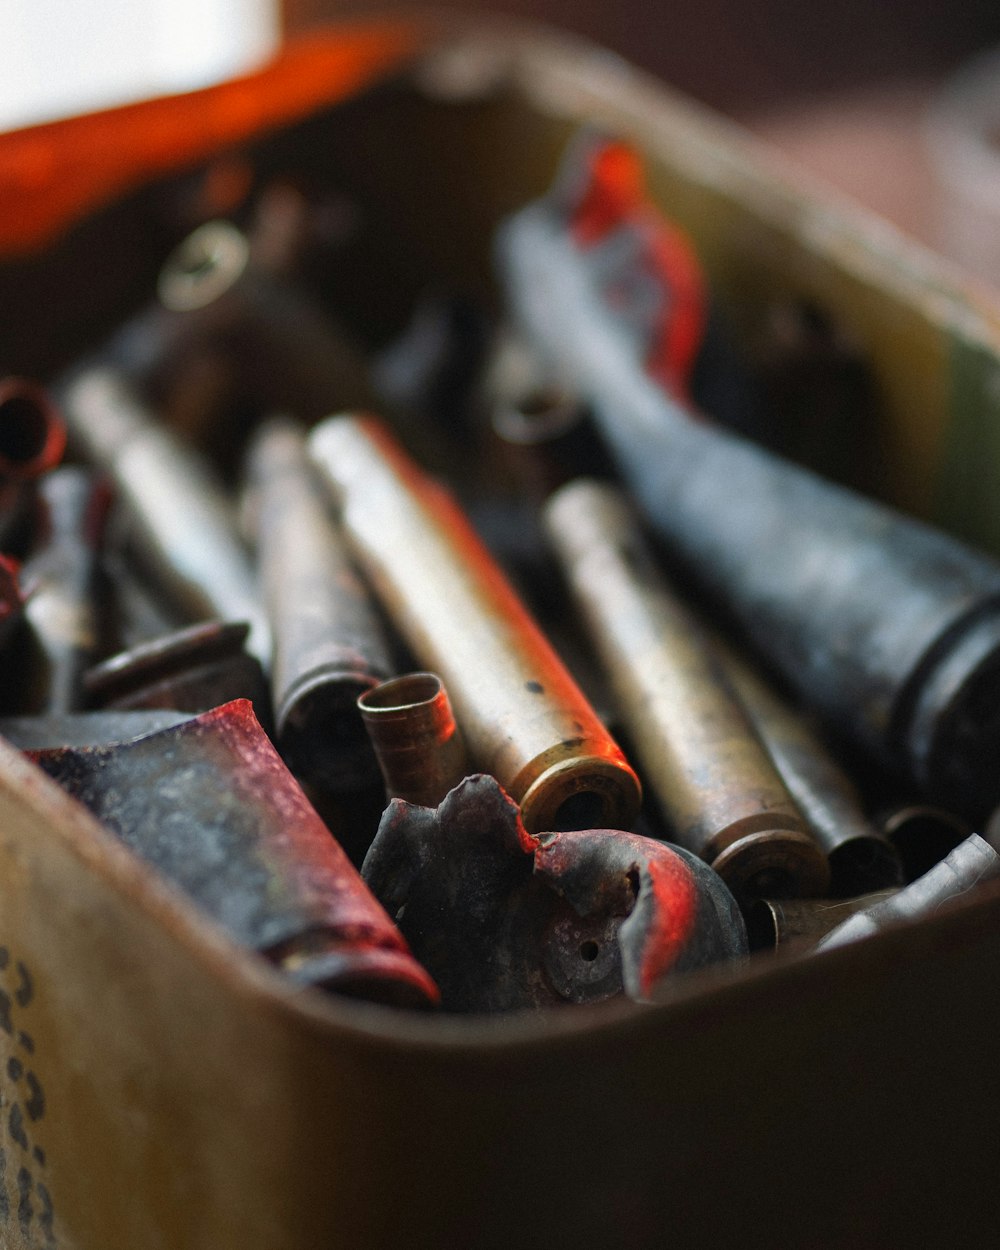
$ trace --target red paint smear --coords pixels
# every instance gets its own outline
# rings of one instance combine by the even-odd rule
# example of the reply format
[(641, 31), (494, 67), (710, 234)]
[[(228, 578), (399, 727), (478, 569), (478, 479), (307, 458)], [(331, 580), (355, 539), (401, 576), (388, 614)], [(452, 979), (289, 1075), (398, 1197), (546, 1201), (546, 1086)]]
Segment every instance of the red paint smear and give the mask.
[(646, 866), (654, 897), (653, 922), (649, 927), (640, 960), (640, 983), (643, 995), (649, 997), (655, 984), (675, 964), (689, 941), (696, 920), (698, 892), (692, 875), (681, 859), (674, 854), (650, 860)]
[(345, 26), (291, 40), (274, 61), (258, 72), (213, 87), (15, 131), (0, 137), (0, 253), (9, 255), (39, 249), (77, 219), (155, 177), (186, 166), (268, 129), (289, 123), (352, 94), (398, 64), (421, 44), (418, 23), (395, 20)]
[(23, 608), (25, 600), (20, 587), (18, 577), (20, 570), (20, 564), (14, 557), (0, 553), (0, 625), (18, 614)]
[(638, 234), (643, 242), (646, 263), (665, 291), (664, 310), (653, 329), (653, 342), (645, 368), (663, 388), (686, 395), (691, 372), (705, 332), (706, 312), (705, 284), (698, 259), (686, 234), (664, 218), (647, 196), (641, 157), (631, 146), (620, 141), (607, 141), (593, 151), (586, 171), (587, 183), (569, 224), (574, 238), (582, 249), (595, 245), (615, 229), (626, 228)]

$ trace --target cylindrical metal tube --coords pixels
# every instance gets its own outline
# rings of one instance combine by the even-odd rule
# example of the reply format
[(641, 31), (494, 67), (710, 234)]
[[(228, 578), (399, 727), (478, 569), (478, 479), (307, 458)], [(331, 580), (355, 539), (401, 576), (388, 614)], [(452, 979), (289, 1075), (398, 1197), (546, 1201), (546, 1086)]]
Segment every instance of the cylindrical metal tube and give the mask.
[(645, 372), (635, 345), (602, 298), (614, 276), (594, 273), (572, 238), (565, 204), (554, 196), (519, 213), (505, 225), (499, 243), (506, 284), (524, 333), (592, 405), (601, 431), (655, 531), (730, 612), (803, 700), (843, 733), (896, 768), (904, 768), (918, 785), (977, 821), (1000, 802), (1000, 564), (872, 500), (861, 498), (691, 415)]
[(21, 481), (38, 477), (59, 463), (65, 447), (66, 431), (63, 421), (45, 390), (36, 384), (23, 378), (9, 376), (0, 378), (0, 481), (9, 479)]
[(385, 783), (388, 798), (400, 798), (423, 807), (436, 807), (467, 774), (466, 753), (463, 739), (455, 720), (447, 693), (439, 677), (431, 673), (410, 673), (391, 679), (363, 693), (357, 701), (361, 716), (371, 740)]
[(806, 830), (803, 819), (746, 715), (727, 685), (695, 620), (668, 588), (645, 547), (632, 512), (619, 492), (608, 485), (580, 479), (554, 494), (544, 511), (545, 525), (591, 638), (611, 681), (646, 777), (669, 818), (677, 842), (708, 861), (738, 896), (766, 893), (819, 894), (826, 888), (829, 872), (826, 858)]
[(974, 833), (931, 870), (903, 889), (850, 917), (825, 936), (817, 945), (816, 950), (827, 950), (873, 935), (894, 924), (932, 914), (944, 903), (965, 894), (979, 884), (1000, 877), (1000, 855), (983, 839)]
[(86, 704), (84, 674), (98, 655), (105, 640), (104, 624), (107, 619), (99, 560), (110, 499), (108, 484), (77, 466), (63, 466), (45, 475), (39, 483), (36, 506), (38, 520), (36, 545), (21, 573), (26, 592), (25, 618), (30, 629), (22, 711), (33, 714), (80, 711)]
[(260, 429), (252, 444), (248, 459), (249, 512), (256, 539), (260, 579), (274, 641), (271, 679), (278, 747), (294, 773), (333, 791), (357, 790), (377, 778), (376, 762), (358, 710), (357, 698), (394, 672), (389, 646), (367, 590), (350, 563), (346, 543), (322, 495), (307, 451), (305, 430), (293, 421), (274, 420)]
[(913, 800), (882, 808), (876, 815), (875, 822), (897, 853), (901, 861), (905, 880), (909, 882), (921, 877), (943, 859), (974, 832), (969, 823), (954, 813), (925, 802)]
[(892, 896), (896, 891), (887, 889), (852, 898), (838, 899), (757, 899), (747, 908), (745, 917), (750, 947), (752, 951), (782, 948), (794, 942), (814, 943), (857, 912)]
[(324, 421), (311, 435), (311, 452), (339, 501), (345, 530), (376, 591), (419, 661), (442, 676), (461, 726), (474, 768), (492, 774), (521, 807), (524, 824), (532, 832), (564, 828), (629, 827), (638, 810), (640, 790), (636, 775), (450, 496), (419, 471), (383, 425), (372, 418), (344, 416)]
[(123, 378), (111, 369), (94, 366), (70, 379), (61, 393), (71, 436), (84, 453), (110, 475), (128, 512), (142, 556), (162, 589), (192, 621), (216, 617), (249, 622), (251, 629), (248, 647), (266, 665), (270, 650), (269, 631), (256, 590), (253, 568), (236, 532), (233, 512), (227, 497), (197, 452), (179, 441), (133, 396)]
[(830, 862), (832, 893), (847, 897), (903, 884), (903, 868), (894, 845), (867, 819), (858, 789), (805, 721), (742, 657), (716, 639), (715, 644), (728, 676), (807, 825)]

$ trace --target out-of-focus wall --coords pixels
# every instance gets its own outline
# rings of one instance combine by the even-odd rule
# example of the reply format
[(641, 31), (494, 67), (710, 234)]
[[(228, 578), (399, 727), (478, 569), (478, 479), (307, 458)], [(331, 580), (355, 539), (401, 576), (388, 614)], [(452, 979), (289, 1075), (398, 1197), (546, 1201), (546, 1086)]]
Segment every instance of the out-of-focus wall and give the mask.
[(610, 0), (437, 0), (431, 7), (416, 0), (368, 0), (348, 6), (337, 0), (283, 0), (286, 24), (293, 30), (345, 13), (428, 8), (469, 12), (500, 12), (543, 20), (589, 37), (697, 97), (738, 117), (773, 108), (791, 98), (815, 97), (894, 77), (931, 73), (956, 62), (972, 50), (1000, 39), (1000, 7), (995, 0), (837, 0), (812, 4), (805, 0)]

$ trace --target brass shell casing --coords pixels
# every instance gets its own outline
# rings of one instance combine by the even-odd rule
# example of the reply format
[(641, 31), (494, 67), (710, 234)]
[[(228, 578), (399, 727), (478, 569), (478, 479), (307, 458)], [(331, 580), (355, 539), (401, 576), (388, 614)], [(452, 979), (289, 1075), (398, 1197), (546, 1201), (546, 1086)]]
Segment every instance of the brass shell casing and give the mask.
[(256, 588), (252, 564), (238, 537), (235, 515), (224, 490), (196, 449), (186, 445), (141, 402), (120, 372), (97, 364), (75, 375), (63, 389), (62, 400), (70, 435), (88, 459), (108, 474), (129, 514), (130, 533), (158, 585), (193, 622), (205, 619), (244, 620), (251, 626), (248, 649), (266, 665), (270, 654), (270, 633)]
[(274, 642), (271, 678), (278, 746), (293, 772), (329, 790), (351, 792), (379, 779), (375, 758), (357, 706), (358, 697), (387, 679), (394, 671), (390, 648), (368, 590), (349, 562), (346, 541), (330, 517), (326, 498), (307, 453), (305, 428), (290, 419), (273, 418), (257, 429), (247, 454), (247, 514), (255, 537), (260, 581)]
[(521, 807), (523, 823), (530, 832), (587, 827), (629, 828), (637, 813), (641, 792), (635, 773), (449, 494), (421, 472), (378, 419), (341, 415), (324, 421), (311, 435), (311, 451), (340, 506), (345, 531), (376, 592), (418, 660), (443, 678), (475, 769), (492, 774)]
[(431, 673), (409, 673), (387, 680), (358, 696), (357, 705), (373, 745), (389, 798), (395, 797), (425, 807), (437, 807), (451, 790), (463, 780), (467, 773), (464, 741), (456, 723), (448, 695), (439, 677)]
[(546, 527), (595, 647), (611, 679), (618, 702), (648, 780), (670, 820), (676, 841), (712, 864), (736, 894), (818, 894), (828, 885), (829, 867), (744, 712), (719, 671), (697, 623), (669, 591), (647, 551), (627, 503), (613, 487), (580, 479), (554, 494), (544, 512)]

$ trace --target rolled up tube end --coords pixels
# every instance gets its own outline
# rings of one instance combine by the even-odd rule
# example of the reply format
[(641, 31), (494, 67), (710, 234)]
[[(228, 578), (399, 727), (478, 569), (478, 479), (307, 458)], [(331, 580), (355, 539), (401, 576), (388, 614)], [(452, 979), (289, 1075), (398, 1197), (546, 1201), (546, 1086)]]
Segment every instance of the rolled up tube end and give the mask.
[(54, 404), (44, 389), (31, 381), (15, 377), (0, 378), (0, 478), (23, 480), (35, 478), (54, 467), (61, 460), (66, 444), (66, 427)]
[(431, 672), (415, 672), (393, 678), (364, 692), (356, 703), (372, 743), (389, 795), (426, 807), (436, 807), (466, 775), (466, 750), (441, 678)]

